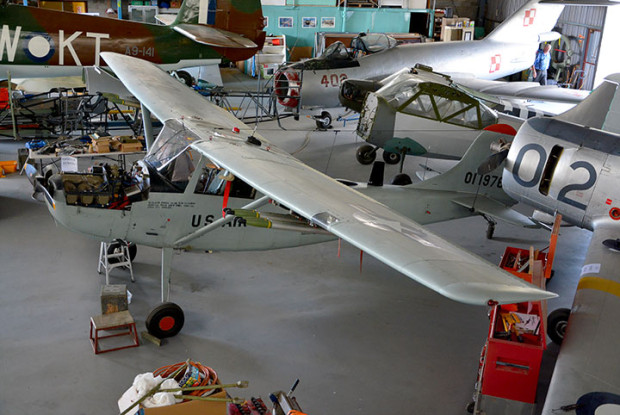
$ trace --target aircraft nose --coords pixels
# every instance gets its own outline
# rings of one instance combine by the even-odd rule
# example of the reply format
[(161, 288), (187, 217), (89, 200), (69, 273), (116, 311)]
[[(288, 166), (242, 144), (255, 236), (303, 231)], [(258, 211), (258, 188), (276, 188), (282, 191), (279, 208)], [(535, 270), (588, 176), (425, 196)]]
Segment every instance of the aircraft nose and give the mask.
[(300, 71), (294, 69), (290, 68), (284, 68), (275, 74), (274, 90), (280, 104), (286, 107), (293, 108), (297, 108), (299, 104), (301, 88), (301, 75)]

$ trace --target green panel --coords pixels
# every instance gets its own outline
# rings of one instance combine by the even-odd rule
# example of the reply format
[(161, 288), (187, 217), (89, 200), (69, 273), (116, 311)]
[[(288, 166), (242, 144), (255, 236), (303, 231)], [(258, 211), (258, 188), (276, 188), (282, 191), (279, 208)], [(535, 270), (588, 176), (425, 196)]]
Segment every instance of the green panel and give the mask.
[(296, 6), (294, 5), (301, 6), (309, 5), (312, 6), (335, 6), (336, 2), (336, 0), (286, 0), (286, 4), (290, 6)]
[[(287, 48), (298, 47), (314, 47), (315, 32), (347, 32), (351, 33), (368, 32), (398, 32), (409, 33), (410, 10), (389, 8), (351, 8), (329, 7), (314, 6), (310, 7), (296, 6), (263, 6), (263, 13), (268, 19), (268, 25), (264, 30), (269, 34), (286, 35)], [(279, 27), (279, 18), (292, 17), (292, 27)], [(331, 28), (322, 27), (322, 18), (330, 18), (334, 17), (335, 27)], [(328, 0), (303, 0), (308, 4), (319, 4), (324, 3)], [(307, 25), (312, 23), (315, 17), (316, 27), (303, 27), (302, 22), (305, 18)], [(296, 0), (299, 5), (301, 0)]]

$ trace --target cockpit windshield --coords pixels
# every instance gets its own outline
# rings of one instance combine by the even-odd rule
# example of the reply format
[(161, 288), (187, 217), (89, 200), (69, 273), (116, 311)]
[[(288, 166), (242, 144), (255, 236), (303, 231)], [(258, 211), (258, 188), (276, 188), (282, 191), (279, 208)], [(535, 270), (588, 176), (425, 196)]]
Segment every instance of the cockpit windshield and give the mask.
[(372, 54), (395, 47), (398, 44), (397, 40), (383, 33), (378, 33), (366, 34), (362, 33), (351, 41), (351, 47), (355, 55), (364, 54)]
[[(164, 129), (160, 133), (144, 159), (145, 162), (158, 171), (162, 171), (176, 158), (183, 153), (192, 142), (199, 139), (193, 132), (188, 129), (184, 128), (181, 124), (176, 121), (169, 121)], [(174, 126), (168, 123), (174, 123)]]
[(345, 45), (342, 42), (338, 41), (331, 44), (323, 53), (320, 58), (331, 60), (336, 60), (349, 59), (350, 55)]
[(445, 82), (427, 82), (404, 72), (377, 92), (391, 106), (397, 111), (407, 114), (432, 119), (439, 121), (471, 128), (480, 129), (497, 122), (497, 116), (494, 111), (475, 98), (458, 89), (451, 86)]

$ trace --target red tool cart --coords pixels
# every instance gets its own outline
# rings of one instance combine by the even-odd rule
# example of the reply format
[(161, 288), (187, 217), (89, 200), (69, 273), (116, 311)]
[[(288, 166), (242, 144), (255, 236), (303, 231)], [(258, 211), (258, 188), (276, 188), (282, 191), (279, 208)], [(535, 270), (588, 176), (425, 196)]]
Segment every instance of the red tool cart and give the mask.
[[(467, 407), (468, 411), (477, 414), (492, 414), (496, 413), (521, 415), (532, 414), (535, 409), (536, 391), (543, 352), (546, 348), (545, 320), (547, 315), (545, 301), (535, 301), (515, 304), (493, 306), (490, 312), (490, 326), (486, 343), (482, 351), (474, 401)], [(542, 252), (511, 247), (507, 247), (500, 263), (500, 267), (529, 282), (544, 288), (546, 280), (551, 277), (551, 272), (561, 217), (559, 214), (555, 221), (548, 251)]]

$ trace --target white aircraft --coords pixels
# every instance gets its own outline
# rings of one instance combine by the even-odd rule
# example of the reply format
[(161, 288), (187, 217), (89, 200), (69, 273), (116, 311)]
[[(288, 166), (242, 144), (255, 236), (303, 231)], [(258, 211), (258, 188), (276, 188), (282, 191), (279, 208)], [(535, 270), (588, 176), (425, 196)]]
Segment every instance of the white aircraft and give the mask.
[[(317, 172), (268, 142), (230, 114), (179, 83), (149, 62), (113, 53), (102, 53), (102, 57), (126, 86), (165, 126), (146, 158), (134, 168), (135, 184), (126, 186), (121, 183), (130, 179), (117, 173), (102, 174), (99, 180), (89, 176), (86, 181), (94, 185), (71, 182), (70, 175), (50, 177), (50, 192), (43, 189), (49, 210), (56, 221), (70, 229), (105, 240), (120, 239), (162, 248), (162, 300), (166, 302), (173, 249), (196, 250), (258, 250), (304, 245), (340, 237), (421, 283), (452, 299), (470, 304), (507, 303), (551, 297), (555, 295), (536, 288), (431, 233), (408, 216), (425, 223), (478, 213), (525, 224), (530, 222), (506, 206), (512, 203), (503, 193), (499, 176), (491, 173), (474, 180), (475, 169), (482, 154), (489, 155), (488, 144), (500, 134), (490, 132), (467, 159), (445, 176), (424, 182), (417, 187), (378, 186), (354, 186), (359, 191)], [(180, 324), (170, 325), (163, 331), (156, 326), (166, 314), (158, 307), (157, 318), (150, 319), (158, 336), (175, 335)], [(179, 307), (171, 304), (170, 313), (174, 319), (183, 320)], [(189, 178), (190, 156), (194, 156), (195, 173)], [(127, 195), (112, 202), (111, 194)], [(394, 211), (373, 198), (395, 207)], [(80, 186), (88, 190), (80, 193)]]
[[(451, 76), (454, 81), (473, 79), (493, 80), (528, 69), (533, 63), (540, 43), (558, 39), (560, 35), (552, 30), (566, 3), (573, 5), (595, 4), (615, 4), (611, 2), (557, 2), (541, 0), (530, 0), (482, 40), (474, 41), (439, 42), (397, 45), (386, 42), (386, 50), (354, 58), (342, 43), (333, 43), (321, 57), (291, 64), (282, 68), (275, 76), (274, 90), (280, 104), (297, 113), (302, 109), (314, 116), (319, 127), (329, 126), (336, 112), (341, 111), (337, 92), (345, 79), (357, 79), (376, 80), (390, 75), (404, 68), (411, 68), (418, 64), (427, 66), (438, 72)], [(558, 95), (567, 94), (570, 99), (572, 94), (556, 87)]]
[(585, 259), (572, 308), (554, 311), (548, 317), (548, 333), (553, 340), (562, 343), (543, 411), (545, 415), (561, 413), (592, 414), (618, 414), (620, 410), (620, 366), (617, 359), (619, 347), (620, 311), (620, 74), (610, 76), (584, 101), (565, 113), (553, 118), (534, 118), (526, 121), (519, 130), (509, 148), (495, 154), (478, 172), (482, 174), (506, 159), (503, 180), (504, 190), (514, 198), (549, 214), (560, 213), (565, 221), (592, 231), (592, 237)]

